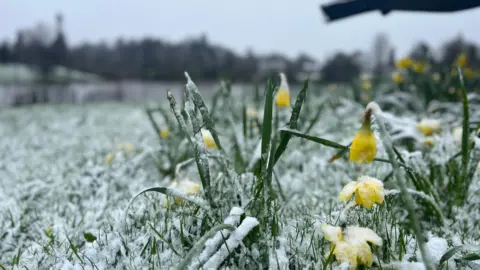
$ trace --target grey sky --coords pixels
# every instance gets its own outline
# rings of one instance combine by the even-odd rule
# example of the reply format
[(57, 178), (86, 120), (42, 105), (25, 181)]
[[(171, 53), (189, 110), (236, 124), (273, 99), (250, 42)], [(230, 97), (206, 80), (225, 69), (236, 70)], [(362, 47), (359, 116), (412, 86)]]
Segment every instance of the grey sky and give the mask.
[(40, 20), (52, 22), (56, 12), (63, 12), (65, 19), (65, 26), (69, 43), (74, 44), (84, 41), (112, 41), (121, 36), (128, 38), (140, 38), (146, 36), (154, 36), (174, 41), (178, 41), (188, 36), (207, 33), (210, 41), (227, 46), (238, 52), (244, 52), (249, 46), (259, 53), (272, 52), (281, 52), (293, 57), (302, 52), (306, 52), (322, 60), (325, 56), (339, 50), (369, 49), (376, 33), (383, 31), (389, 34), (390, 39), (396, 46), (398, 56), (407, 53), (413, 44), (423, 39), (437, 48), (440, 43), (461, 32), (466, 39), (480, 43), (480, 33), (477, 28), (480, 21), (480, 8), (451, 14), (401, 13), (396, 11), (385, 18), (375, 12), (327, 25), (319, 9), (319, 4), (330, 0), (243, 0), (239, 1), (227, 0), (145, 0), (141, 1), (125, 0), (44, 0), (3, 0), (0, 4), (0, 38), (8, 38), (12, 41), (17, 29), (31, 26)]

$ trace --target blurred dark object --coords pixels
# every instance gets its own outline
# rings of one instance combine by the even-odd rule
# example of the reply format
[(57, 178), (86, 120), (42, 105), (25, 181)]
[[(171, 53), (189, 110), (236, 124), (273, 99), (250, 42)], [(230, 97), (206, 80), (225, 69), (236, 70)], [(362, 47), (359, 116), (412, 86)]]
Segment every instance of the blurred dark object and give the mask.
[(320, 6), (328, 21), (334, 21), (367, 12), (379, 10), (384, 15), (388, 14), (391, 11), (407, 11), (430, 12), (452, 12), (474, 8), (480, 6), (480, 0), (348, 0)]

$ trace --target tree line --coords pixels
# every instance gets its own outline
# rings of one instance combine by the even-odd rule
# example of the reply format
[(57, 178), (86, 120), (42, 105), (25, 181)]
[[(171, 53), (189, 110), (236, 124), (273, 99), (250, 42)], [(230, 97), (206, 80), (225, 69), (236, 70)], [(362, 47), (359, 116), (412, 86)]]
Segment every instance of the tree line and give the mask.
[[(375, 37), (369, 52), (357, 51), (353, 53), (339, 52), (326, 59), (321, 66), (313, 56), (302, 54), (292, 59), (280, 54), (260, 55), (251, 50), (244, 54), (239, 54), (228, 48), (210, 42), (205, 34), (176, 43), (157, 38), (149, 37), (138, 40), (119, 38), (113, 45), (103, 42), (82, 44), (69, 46), (62, 26), (64, 17), (57, 15), (55, 27), (50, 27), (45, 24), (40, 24), (30, 29), (19, 30), (12, 45), (6, 41), (0, 42), (0, 63), (21, 63), (35, 67), (41, 74), (43, 79), (48, 82), (50, 73), (53, 67), (60, 66), (100, 75), (106, 79), (112, 80), (129, 79), (171, 81), (183, 80), (183, 73), (186, 69), (195, 78), (212, 81), (222, 79), (249, 82), (262, 80), (272, 74), (282, 71), (292, 80), (300, 80), (308, 74), (325, 82), (347, 82), (356, 78), (363, 72), (375, 73), (390, 72), (393, 68), (396, 57), (394, 45), (390, 43), (386, 34), (380, 34)], [(433, 69), (439, 69), (453, 63), (460, 53), (466, 52), (471, 67), (480, 68), (480, 58), (477, 45), (464, 39), (460, 34), (436, 49), (424, 42), (420, 42), (412, 48), (409, 56), (416, 61), (428, 61)]]

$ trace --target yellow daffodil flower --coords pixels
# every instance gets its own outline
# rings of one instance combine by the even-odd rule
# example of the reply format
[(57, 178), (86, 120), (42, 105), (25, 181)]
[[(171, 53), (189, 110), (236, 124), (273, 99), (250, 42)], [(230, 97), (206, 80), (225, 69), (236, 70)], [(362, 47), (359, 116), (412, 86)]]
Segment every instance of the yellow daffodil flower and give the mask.
[(382, 246), (382, 240), (375, 232), (370, 229), (356, 226), (352, 226), (345, 228), (342, 233), (342, 228), (324, 224), (321, 227), (325, 237), (331, 244), (336, 260), (341, 263), (348, 262), (349, 264), (349, 269), (353, 270), (357, 268), (357, 265), (364, 265), (371, 266), (373, 262), (373, 256), (368, 242), (378, 246)]
[(395, 64), (396, 67), (400, 69), (407, 69), (413, 66), (413, 61), (412, 59), (407, 57), (402, 57), (404, 58), (399, 59)]
[(362, 85), (362, 89), (366, 90), (370, 90), (372, 88), (372, 84), (371, 84), (370, 80), (363, 80)]
[(284, 73), (280, 73), (280, 78), (281, 80), (279, 89), (276, 95), (276, 105), (279, 107), (289, 107), (290, 105), (290, 93), (288, 84)]
[(204, 143), (206, 148), (209, 149), (216, 149), (218, 148), (214, 140), (210, 131), (206, 129), (201, 129), (201, 131)]
[(371, 119), (372, 110), (368, 108), (365, 113), (363, 122), (361, 128), (357, 131), (350, 147), (350, 162), (365, 163), (371, 163), (376, 155), (376, 140), (375, 136), (372, 131), (371, 126)]
[[(176, 181), (171, 183), (170, 188), (174, 188), (179, 190), (189, 195), (197, 195), (200, 193), (201, 189), (200, 185), (194, 182), (187, 180), (183, 180), (181, 181)], [(174, 200), (176, 204), (182, 204), (184, 201), (184, 199), (176, 197), (175, 198)]]
[(425, 137), (424, 144), (429, 147), (433, 147), (434, 145), (434, 138), (432, 137), (427, 137), (426, 139)]
[(400, 84), (405, 82), (405, 77), (399, 72), (397, 71), (392, 74), (392, 79), (395, 83)]
[(108, 154), (105, 158), (105, 163), (108, 165), (110, 165), (114, 158), (114, 154), (112, 153)]
[(168, 129), (167, 128), (163, 128), (160, 130), (160, 134), (159, 134), (162, 139), (166, 139), (169, 135), (170, 134)]
[(440, 123), (436, 120), (432, 119), (424, 119), (417, 124), (417, 129), (426, 136), (429, 136), (435, 133), (439, 133), (441, 129)]
[(367, 209), (371, 209), (375, 203), (379, 204), (383, 203), (384, 199), (384, 191), (383, 182), (375, 178), (370, 177), (366, 176), (360, 176), (357, 181), (351, 182), (344, 186), (344, 187), (340, 193), (340, 201), (346, 201), (350, 199), (355, 192), (355, 198), (356, 204), (361, 205)]
[(128, 144), (123, 144), (118, 147), (119, 152), (120, 151), (127, 152), (132, 152), (136, 150), (135, 146), (133, 144), (127, 143)]
[(414, 62), (412, 66), (412, 70), (417, 73), (424, 73), (424, 72), (426, 68), (426, 67), (425, 63), (421, 62)]
[(466, 67), (468, 62), (467, 55), (465, 52), (462, 52), (457, 58), (455, 64), (457, 66), (462, 67), (460, 68)]

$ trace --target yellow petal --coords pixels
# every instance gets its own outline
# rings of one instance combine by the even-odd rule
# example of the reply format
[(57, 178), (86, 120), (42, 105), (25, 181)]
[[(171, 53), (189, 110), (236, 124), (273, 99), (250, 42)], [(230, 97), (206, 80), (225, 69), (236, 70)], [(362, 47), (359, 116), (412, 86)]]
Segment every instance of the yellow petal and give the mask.
[(357, 182), (351, 182), (344, 186), (344, 187), (341, 191), (339, 196), (340, 200), (340, 201), (344, 201), (349, 200), (357, 188)]
[(112, 153), (108, 154), (105, 158), (105, 162), (107, 165), (111, 164), (112, 160), (113, 162), (114, 155)]
[(164, 128), (160, 130), (160, 134), (159, 134), (162, 139), (164, 139), (168, 137), (169, 135), (169, 130), (166, 128)]
[(343, 240), (343, 236), (342, 229), (339, 227), (332, 226), (327, 224), (323, 224), (322, 223), (321, 228), (324, 234), (324, 237), (329, 241), (335, 244)]
[(217, 147), (217, 146), (209, 130), (205, 129), (202, 129), (201, 131), (204, 143), (206, 148), (209, 149), (216, 149)]
[(368, 242), (360, 242), (356, 245), (357, 253), (357, 259), (359, 264), (363, 264), (366, 265), (371, 266), (373, 262), (373, 258), (370, 246), (366, 243)]
[(381, 237), (377, 235), (374, 231), (368, 228), (365, 228), (357, 226), (350, 226), (345, 229), (344, 233), (345, 237), (345, 241), (354, 243), (361, 242), (369, 242), (375, 245), (380, 246), (381, 246), (383, 241), (382, 241)]
[(290, 95), (288, 89), (281, 89), (277, 92), (276, 99), (276, 105), (279, 107), (286, 107), (290, 106)]
[(350, 162), (367, 163), (371, 163), (375, 157), (376, 153), (376, 139), (371, 129), (369, 124), (364, 124), (357, 132), (353, 140), (352, 144), (350, 148)]
[(349, 264), (349, 269), (354, 270), (352, 269), (356, 269), (357, 265), (357, 250), (355, 246), (349, 243), (342, 241), (339, 242), (335, 244), (334, 254), (335, 256), (337, 261), (341, 263), (346, 262), (350, 263)]
[(365, 188), (367, 188), (370, 193), (369, 194), (369, 195), (375, 203), (381, 204), (384, 200), (384, 187), (383, 182), (375, 178), (367, 176), (363, 176), (359, 177), (358, 182), (363, 183), (365, 184)]

